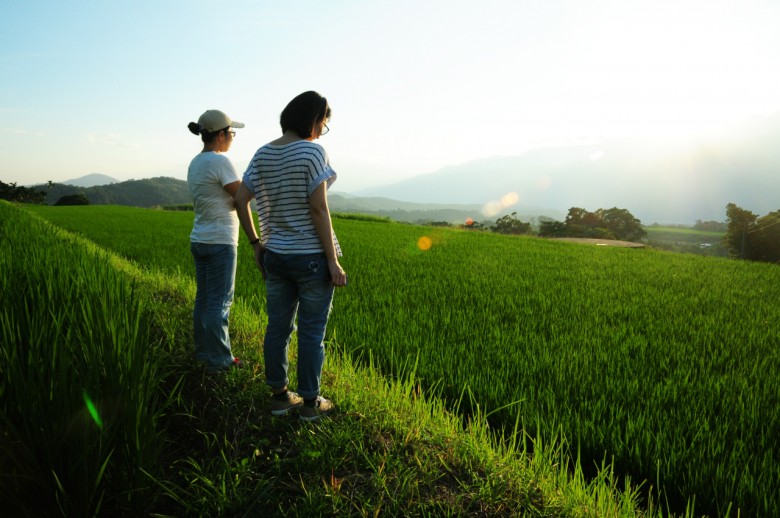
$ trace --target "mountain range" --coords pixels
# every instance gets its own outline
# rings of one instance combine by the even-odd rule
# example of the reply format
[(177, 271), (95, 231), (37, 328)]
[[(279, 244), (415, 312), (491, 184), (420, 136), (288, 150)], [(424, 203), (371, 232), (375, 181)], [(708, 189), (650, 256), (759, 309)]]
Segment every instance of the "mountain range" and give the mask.
[[(780, 114), (743, 131), (740, 138), (699, 141), (673, 145), (624, 140), (576, 146), (540, 148), (512, 156), (496, 156), (450, 166), (389, 185), (348, 193), (335, 191), (329, 194), (329, 205), (336, 212), (359, 212), (389, 217), (400, 221), (421, 222), (445, 221), (462, 224), (467, 218), (490, 223), (503, 215), (516, 212), (522, 221), (543, 215), (561, 221), (573, 206), (591, 211), (616, 207), (628, 210), (644, 224), (661, 223), (691, 224), (697, 221), (726, 221), (725, 206), (732, 203), (761, 216), (780, 209)], [(48, 191), (47, 203), (53, 204), (65, 194), (83, 194), (93, 203), (107, 203), (147, 207), (190, 203), (186, 181), (166, 177), (120, 182), (106, 175), (93, 174), (51, 186), (38, 186)]]
[(47, 204), (55, 204), (62, 196), (79, 194), (86, 197), (91, 204), (102, 204), (123, 205), (139, 207), (151, 207), (169, 205), (177, 205), (190, 203), (189, 191), (186, 182), (178, 179), (167, 177), (159, 177), (147, 179), (135, 180), (85, 187), (70, 184), (54, 183), (50, 185), (38, 185), (33, 187), (45, 191)]
[[(486, 213), (482, 204), (433, 203), (401, 201), (384, 197), (362, 197), (338, 192), (328, 193), (328, 204), (333, 212), (356, 213), (374, 215), (389, 218), (393, 220), (412, 223), (419, 223), (446, 222), (456, 224), (462, 224), (469, 220), (473, 220), (487, 225), (495, 223), (497, 218), (517, 210), (512, 207), (499, 208), (497, 212)], [(517, 213), (516, 217), (524, 222), (540, 216), (561, 220), (565, 219), (565, 212), (544, 209), (534, 210), (526, 207), (526, 211)]]
[[(62, 196), (79, 194), (87, 198), (91, 204), (105, 204), (151, 207), (185, 205), (192, 203), (186, 181), (168, 177), (158, 177), (147, 179), (135, 180), (83, 187), (69, 183), (54, 183), (50, 185), (38, 185), (33, 187), (47, 192), (46, 204), (55, 204)], [(438, 221), (446, 221), (452, 223), (463, 223), (469, 218), (480, 221), (480, 205), (438, 204), (401, 202), (384, 198), (361, 198), (332, 192), (329, 196), (329, 204), (333, 212), (361, 213), (385, 217), (404, 222), (423, 223)], [(90, 179), (94, 181), (102, 181), (98, 174), (85, 177), (83, 183), (89, 183)], [(528, 214), (526, 218), (538, 216), (538, 214)]]
[(107, 175), (97, 173), (93, 173), (77, 178), (59, 182), (66, 185), (71, 185), (79, 187), (91, 187), (107, 185), (117, 183), (121, 181)]
[(518, 213), (567, 213), (570, 207), (579, 207), (590, 211), (615, 207), (627, 209), (644, 223), (693, 223), (697, 220), (725, 221), (725, 207), (730, 202), (761, 215), (780, 209), (780, 118), (776, 117), (759, 127), (754, 127), (740, 139), (699, 141), (673, 145), (633, 141), (617, 141), (577, 146), (540, 148), (515, 156), (497, 156), (446, 167), (436, 172), (418, 176), (386, 186), (362, 190), (353, 194), (365, 197), (379, 196), (411, 202), (476, 204), (508, 210), (507, 198)]

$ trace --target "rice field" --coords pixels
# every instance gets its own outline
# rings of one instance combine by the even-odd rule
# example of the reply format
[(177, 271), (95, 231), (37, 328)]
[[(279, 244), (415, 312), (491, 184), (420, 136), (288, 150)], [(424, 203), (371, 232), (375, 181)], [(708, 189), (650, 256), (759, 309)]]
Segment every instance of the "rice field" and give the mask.
[(723, 244), (724, 232), (699, 230), (691, 228), (661, 227), (648, 227), (644, 241), (650, 246), (657, 249), (711, 256), (730, 257), (729, 249)]
[[(617, 472), (628, 475), (676, 513), (695, 505), (696, 512), (713, 515), (780, 516), (780, 413), (777, 382), (780, 371), (780, 266), (657, 251), (598, 247), (477, 232), (335, 218), (334, 225), (345, 252), (342, 262), (349, 275), (349, 287), (337, 292), (328, 337), (353, 354), (377, 362), (389, 377), (413, 364), (425, 387), (446, 397), (466, 415), (477, 408), (489, 413), (492, 427), (512, 426), (517, 419), (535, 436), (563, 438), (585, 468), (613, 461)], [(94, 205), (90, 207), (29, 207), (32, 211), (150, 269), (194, 274), (187, 244), (192, 214)], [(263, 310), (263, 284), (253, 265), (248, 245), (240, 246), (236, 302)]]
[(5, 516), (43, 515), (34, 510), (62, 516), (98, 516), (105, 507), (135, 516), (138, 504), (156, 492), (147, 475), (157, 473), (159, 456), (165, 444), (160, 439), (159, 419), (166, 411), (166, 402), (160, 399), (159, 381), (166, 375), (164, 363), (155, 360), (166, 352), (162, 342), (149, 335), (142, 302), (136, 294), (133, 285), (120, 276), (96, 248), (89, 255), (52, 235), (50, 225), (2, 205), (3, 215), (0, 222), (0, 344), (0, 499)]

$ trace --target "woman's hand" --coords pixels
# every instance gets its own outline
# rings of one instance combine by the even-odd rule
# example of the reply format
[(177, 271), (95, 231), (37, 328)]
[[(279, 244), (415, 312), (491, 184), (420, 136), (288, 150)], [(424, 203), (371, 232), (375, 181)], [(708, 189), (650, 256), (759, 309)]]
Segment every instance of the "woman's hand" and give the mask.
[(267, 279), (266, 278), (266, 272), (265, 268), (264, 259), (266, 248), (259, 243), (255, 243), (257, 244), (252, 245), (254, 249), (254, 254), (255, 262), (261, 273), (263, 280)]
[(343, 287), (347, 285), (347, 275), (339, 263), (337, 259), (328, 260), (328, 266), (331, 278), (332, 284), (336, 287)]

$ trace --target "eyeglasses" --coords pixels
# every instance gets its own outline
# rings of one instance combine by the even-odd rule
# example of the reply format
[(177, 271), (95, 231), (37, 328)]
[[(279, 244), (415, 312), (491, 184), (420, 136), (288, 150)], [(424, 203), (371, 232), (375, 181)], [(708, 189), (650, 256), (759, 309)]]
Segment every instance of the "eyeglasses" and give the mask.
[(230, 135), (234, 138), (236, 134), (237, 133), (233, 130), (226, 130), (226, 133), (232, 134)]
[(327, 134), (329, 131), (329, 127), (326, 125), (328, 124), (323, 124), (323, 129), (320, 134), (321, 136)]

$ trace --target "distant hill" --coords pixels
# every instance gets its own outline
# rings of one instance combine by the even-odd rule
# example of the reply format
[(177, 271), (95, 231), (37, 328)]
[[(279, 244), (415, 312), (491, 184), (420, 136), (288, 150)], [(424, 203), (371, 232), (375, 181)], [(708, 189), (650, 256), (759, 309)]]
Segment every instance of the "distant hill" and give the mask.
[[(405, 202), (382, 197), (363, 198), (347, 194), (334, 192), (329, 194), (329, 206), (333, 212), (360, 213), (385, 217), (398, 221), (414, 223), (447, 222), (456, 224), (463, 223), (468, 219), (493, 224), (497, 218), (513, 211), (512, 207), (486, 215), (479, 204), (444, 204)], [(64, 195), (82, 194), (93, 204), (123, 205), (141, 207), (188, 204), (192, 203), (186, 181), (168, 177), (158, 177), (149, 179), (133, 180), (90, 187), (81, 187), (70, 184), (35, 185), (35, 188), (47, 191), (46, 204), (54, 205)], [(562, 220), (566, 213), (540, 209), (536, 211), (518, 212), (518, 217), (525, 222), (542, 215)]]
[(67, 185), (71, 185), (81, 187), (91, 187), (119, 183), (119, 180), (103, 174), (89, 174), (75, 179), (67, 180), (60, 183)]
[[(447, 222), (460, 225), (470, 219), (481, 222), (494, 223), (496, 219), (517, 209), (511, 207), (500, 210), (496, 213), (484, 213), (484, 206), (479, 204), (435, 203), (405, 202), (384, 197), (361, 197), (334, 192), (328, 194), (328, 204), (333, 212), (358, 213), (387, 217), (393, 220), (414, 223)], [(518, 212), (517, 217), (524, 222), (540, 216), (545, 216), (560, 219), (565, 218), (565, 213), (541, 209), (537, 210), (528, 210), (522, 213)]]
[(149, 179), (133, 180), (92, 187), (81, 187), (56, 183), (49, 188), (48, 185), (39, 185), (34, 187), (42, 190), (47, 191), (46, 204), (54, 205), (63, 195), (82, 194), (87, 197), (91, 204), (101, 204), (122, 205), (140, 207), (151, 207), (165, 205), (173, 205), (190, 203), (191, 201), (186, 181), (168, 177), (159, 177)]
[(533, 206), (566, 212), (573, 206), (590, 210), (615, 207), (627, 209), (645, 224), (660, 222), (692, 223), (699, 219), (725, 221), (725, 206), (731, 202), (760, 215), (780, 209), (780, 144), (780, 117), (775, 117), (744, 132), (739, 139), (698, 142), (673, 146), (634, 141), (616, 141), (602, 144), (538, 149), (514, 156), (496, 156), (444, 168), (436, 172), (414, 177), (391, 185), (359, 191), (354, 194), (367, 197), (380, 196), (411, 202), (480, 204), (499, 199), (507, 193), (516, 193), (519, 201), (513, 206), (518, 213), (539, 212)]

